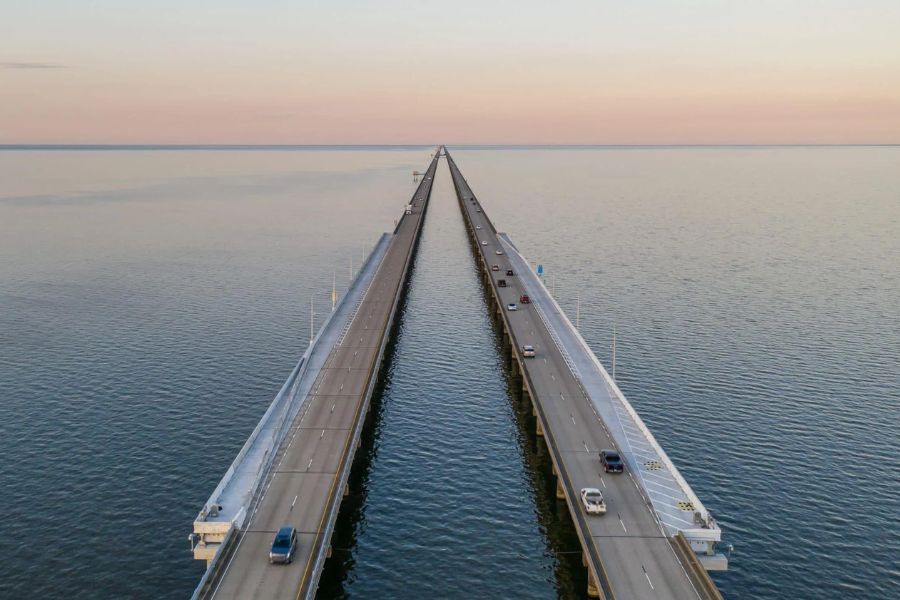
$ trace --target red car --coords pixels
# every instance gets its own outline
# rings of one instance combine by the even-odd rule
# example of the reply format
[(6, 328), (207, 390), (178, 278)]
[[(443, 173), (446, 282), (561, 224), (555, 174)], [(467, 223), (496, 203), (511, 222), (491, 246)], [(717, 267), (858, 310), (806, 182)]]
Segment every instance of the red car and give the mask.
[(523, 294), (520, 298), (520, 303), (524, 304), (528, 304), (530, 303), (530, 299), (528, 295), (527, 294)]

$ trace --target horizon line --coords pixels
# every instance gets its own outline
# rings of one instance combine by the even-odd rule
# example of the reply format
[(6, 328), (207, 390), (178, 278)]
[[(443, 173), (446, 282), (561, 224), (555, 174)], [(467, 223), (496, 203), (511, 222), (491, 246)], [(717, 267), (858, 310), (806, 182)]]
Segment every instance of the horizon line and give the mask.
[(444, 146), (462, 148), (507, 148), (511, 149), (542, 148), (719, 148), (826, 147), (900, 147), (900, 142), (846, 143), (737, 143), (650, 143), (638, 144), (616, 143), (578, 144), (558, 143), (496, 144), (458, 143), (453, 144), (441, 143), (336, 143), (329, 144), (315, 143), (298, 144), (284, 143), (0, 143), (0, 151), (21, 150), (101, 150), (111, 149), (160, 150), (221, 150), (244, 149), (290, 149), (359, 148), (423, 148)]

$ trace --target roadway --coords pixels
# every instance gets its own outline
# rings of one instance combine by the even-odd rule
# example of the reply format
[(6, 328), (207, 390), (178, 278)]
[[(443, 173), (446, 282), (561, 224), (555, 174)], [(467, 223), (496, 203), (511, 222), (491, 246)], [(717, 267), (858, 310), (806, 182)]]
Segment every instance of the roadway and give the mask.
[[(331, 531), (342, 497), (384, 348), (408, 272), (426, 209), (438, 160), (436, 154), (412, 199), (413, 213), (401, 218), (379, 267), (345, 335), (333, 348), (310, 391), (304, 407), (274, 458), (272, 470), (259, 498), (253, 505), (247, 527), (239, 534), (234, 547), (217, 567), (221, 572), (210, 578), (209, 590), (203, 595), (221, 600), (259, 598), (297, 598), (314, 596), (321, 568), (329, 549)], [(269, 565), (268, 554), (275, 532), (282, 526), (292, 526), (298, 530), (298, 546), (292, 565)]]
[[(592, 574), (607, 597), (622, 599), (671, 599), (708, 598), (699, 592), (682, 564), (631, 474), (603, 474), (598, 458), (599, 449), (616, 447), (582, 390), (533, 305), (519, 303), (520, 296), (525, 292), (515, 276), (504, 275), (512, 266), (506, 254), (496, 254), (502, 247), (494, 227), (448, 153), (448, 160), (463, 213), (492, 282), (492, 289), (502, 308), (507, 329), (521, 366), (558, 474)], [(583, 509), (579, 495), (584, 486), (602, 489), (608, 508), (606, 516), (588, 516)], [(520, 358), (522, 344), (533, 344), (536, 354), (534, 358)], [(517, 311), (506, 310), (507, 303), (518, 303)], [(497, 279), (506, 279), (508, 287), (496, 286)], [(500, 269), (496, 272), (489, 270), (495, 263)]]

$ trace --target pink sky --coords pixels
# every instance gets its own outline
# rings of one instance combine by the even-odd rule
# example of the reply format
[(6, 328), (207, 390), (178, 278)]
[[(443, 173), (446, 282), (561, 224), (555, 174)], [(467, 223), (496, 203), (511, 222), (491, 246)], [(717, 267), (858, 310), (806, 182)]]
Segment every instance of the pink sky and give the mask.
[(900, 143), (900, 3), (813, 1), (741, 3), (688, 0), (679, 4), (648, 0), (640, 6), (609, 2), (560, 2), (552, 6), (523, 4), (515, 14), (482, 2), (460, 1), (449, 15), (445, 3), (387, 1), (376, 9), (346, 0), (308, 8), (277, 2), (263, 10), (250, 1), (159, 3), (153, 7), (103, 0), (87, 13), (78, 2), (62, 2), (54, 9), (30, 6), (8, 9), (21, 27), (0, 39), (0, 143), (602, 143), (619, 144), (686, 143)]

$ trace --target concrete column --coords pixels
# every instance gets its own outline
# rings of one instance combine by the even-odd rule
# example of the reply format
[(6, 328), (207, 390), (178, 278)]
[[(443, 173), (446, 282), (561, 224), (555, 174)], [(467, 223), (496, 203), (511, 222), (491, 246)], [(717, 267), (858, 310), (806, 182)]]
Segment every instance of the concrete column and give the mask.
[(587, 595), (591, 598), (600, 598), (600, 591), (591, 569), (588, 569), (588, 576)]
[(557, 485), (556, 486), (556, 496), (557, 500), (566, 500), (565, 492), (562, 486), (559, 477), (556, 480)]
[(541, 437), (544, 436), (544, 432), (542, 428), (541, 422), (539, 418), (537, 418), (536, 421), (536, 434)]

